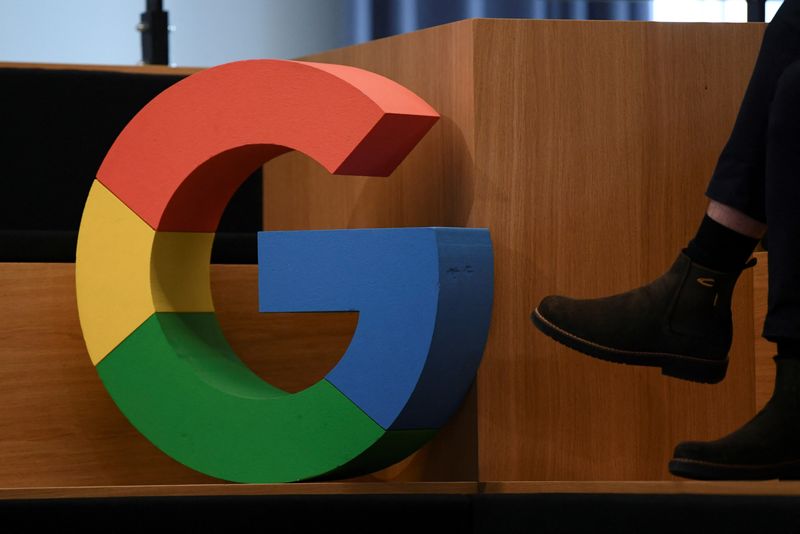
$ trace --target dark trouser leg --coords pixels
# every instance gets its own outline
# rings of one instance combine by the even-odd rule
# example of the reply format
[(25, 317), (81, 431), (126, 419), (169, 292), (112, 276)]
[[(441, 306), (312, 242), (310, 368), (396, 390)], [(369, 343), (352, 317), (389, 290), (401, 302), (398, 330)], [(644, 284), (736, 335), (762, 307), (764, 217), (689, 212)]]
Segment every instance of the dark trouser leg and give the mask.
[[(779, 353), (775, 359), (777, 368), (775, 389), (769, 402), (752, 420), (731, 434), (713, 442), (685, 442), (677, 446), (669, 468), (673, 474), (690, 478), (709, 479), (768, 479), (777, 478), (800, 479), (800, 358), (790, 350), (798, 347), (800, 339), (800, 59), (786, 67), (778, 80), (770, 111), (766, 138), (765, 173), (766, 211), (769, 236), (769, 307), (764, 336), (778, 341)], [(783, 354), (784, 348), (790, 349), (788, 354)]]
[(766, 222), (768, 227), (770, 258), (769, 278), (770, 284), (768, 312), (763, 335), (772, 340), (783, 338), (800, 339), (800, 160), (798, 154), (800, 148), (800, 115), (797, 111), (800, 92), (796, 81), (800, 54), (800, 0), (786, 0), (766, 30), (758, 58), (731, 135), (721, 154), (707, 191), (708, 197), (738, 210), (760, 221)]
[[(722, 152), (706, 193), (709, 198), (736, 209), (762, 222), (767, 222), (765, 196), (766, 139), (771, 107), (779, 79), (787, 67), (800, 58), (800, 0), (785, 0), (779, 11), (767, 27), (757, 61), (730, 137)], [(772, 232), (770, 228), (770, 242), (772, 238)]]
[(767, 137), (765, 185), (766, 197), (766, 210), (769, 238), (769, 284), (768, 311), (764, 329), (764, 337), (774, 341), (783, 338), (800, 339), (800, 61), (794, 61), (781, 75), (773, 101), (769, 121)]
[[(718, 382), (725, 376), (732, 337), (732, 319), (730, 300), (733, 288), (767, 221), (766, 180), (768, 128), (778, 85), (789, 79), (782, 76), (789, 66), (800, 59), (800, 0), (786, 0), (766, 30), (759, 55), (733, 130), (709, 185), (707, 194), (714, 202), (709, 207), (728, 210), (728, 215), (743, 217), (753, 230), (743, 231), (707, 214), (696, 236), (664, 275), (641, 288), (599, 299), (576, 299), (558, 295), (546, 296), (532, 312), (531, 319), (537, 328), (560, 343), (592, 357), (619, 363), (657, 367), (666, 375), (699, 382)], [(778, 277), (773, 293), (782, 292), (772, 308), (768, 325), (776, 325), (785, 318), (788, 323), (800, 318), (787, 299), (800, 300), (800, 282), (796, 278), (800, 265), (785, 258), (792, 253), (787, 243), (793, 239), (793, 235), (776, 235), (776, 246), (783, 249), (770, 275)], [(788, 195), (777, 200), (783, 206), (800, 205)], [(777, 333), (787, 337), (787, 327)], [(777, 105), (778, 114), (787, 106)], [(790, 286), (797, 286), (797, 290), (785, 290)], [(792, 187), (783, 181), (780, 187)], [(791, 219), (787, 210), (784, 218)]]
[[(590, 356), (613, 362), (658, 367), (667, 375), (697, 382), (718, 382), (725, 376), (732, 337), (731, 295), (746, 258), (751, 254), (757, 241), (735, 233), (736, 229), (704, 220), (696, 237), (665, 274), (649, 284), (625, 293), (598, 299), (575, 299), (558, 295), (546, 296), (531, 314), (531, 320), (537, 328), (560, 343)], [(800, 0), (786, 0), (766, 31), (757, 62), (729, 140), (721, 155), (707, 192), (712, 200), (760, 222), (767, 222), (765, 191), (765, 175), (768, 125), (779, 80), (787, 67), (800, 58)], [(780, 305), (772, 315), (773, 323), (779, 319)], [(794, 294), (800, 300), (800, 290), (783, 294), (788, 298)]]

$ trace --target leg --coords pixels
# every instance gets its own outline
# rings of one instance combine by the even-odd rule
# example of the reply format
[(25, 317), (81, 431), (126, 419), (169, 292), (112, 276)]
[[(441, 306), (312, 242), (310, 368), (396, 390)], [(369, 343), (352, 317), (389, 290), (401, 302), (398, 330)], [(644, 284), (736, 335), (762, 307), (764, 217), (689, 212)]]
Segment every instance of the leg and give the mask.
[[(800, 0), (786, 0), (766, 30), (755, 66), (729, 139), (720, 156), (706, 193), (711, 200), (707, 212), (707, 217), (724, 227), (720, 229), (705, 219), (698, 232), (697, 242), (690, 244), (689, 253), (693, 260), (710, 267), (723, 270), (732, 269), (741, 255), (747, 253), (747, 241), (738, 240), (724, 229), (759, 240), (766, 232), (765, 191), (766, 137), (772, 102), (779, 79), (789, 64), (800, 58)], [(743, 252), (739, 253), (733, 248), (740, 248)]]
[(800, 57), (800, 0), (786, 0), (766, 31), (755, 67), (730, 138), (720, 157), (707, 191), (711, 203), (698, 232), (667, 273), (650, 284), (626, 293), (600, 299), (578, 300), (560, 296), (545, 297), (530, 317), (537, 328), (556, 340), (587, 355), (614, 362), (659, 367), (667, 375), (699, 382), (718, 382), (725, 377), (732, 334), (730, 303), (734, 285), (765, 228), (765, 173), (767, 124), (778, 81), (787, 66)]
[(760, 222), (766, 222), (765, 205), (765, 184), (766, 138), (771, 106), (779, 79), (787, 66), (800, 58), (800, 0), (785, 0), (766, 30), (755, 66), (729, 139), (720, 156), (706, 193), (709, 198), (721, 204), (735, 209)]
[(761, 239), (764, 235), (767, 228), (766, 224), (730, 206), (726, 205), (714, 200), (710, 200), (706, 213), (710, 218), (725, 227), (743, 235), (756, 239)]
[(764, 409), (740, 429), (722, 439), (711, 442), (688, 442), (677, 445), (670, 469), (675, 475), (704, 479), (741, 479), (800, 478), (800, 248), (800, 97), (800, 60), (787, 67), (778, 83), (769, 119), (766, 155), (766, 216), (770, 231), (769, 308), (764, 330), (765, 337), (778, 342), (778, 355), (775, 359), (777, 372), (775, 389), (772, 397)]
[(764, 337), (779, 342), (783, 339), (800, 340), (800, 61), (792, 64), (782, 76), (775, 98), (769, 126), (769, 138), (766, 170), (767, 174), (766, 191), (767, 220), (769, 227), (769, 282), (768, 311), (764, 328)]

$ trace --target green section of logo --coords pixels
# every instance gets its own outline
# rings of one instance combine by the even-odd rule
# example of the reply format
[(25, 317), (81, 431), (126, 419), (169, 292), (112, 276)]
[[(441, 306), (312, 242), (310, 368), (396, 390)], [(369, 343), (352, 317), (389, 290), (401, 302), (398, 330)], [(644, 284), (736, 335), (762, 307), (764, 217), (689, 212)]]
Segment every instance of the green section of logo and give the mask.
[(271, 482), (299, 480), (324, 476), (352, 476), (390, 465), (405, 457), (432, 437), (434, 430), (385, 431), (325, 379), (304, 390), (291, 394), (269, 385), (241, 362), (225, 340), (213, 313), (157, 313), (152, 315), (96, 366), (100, 377), (120, 409), (139, 431), (164, 452), (192, 468), (218, 478), (240, 482)]

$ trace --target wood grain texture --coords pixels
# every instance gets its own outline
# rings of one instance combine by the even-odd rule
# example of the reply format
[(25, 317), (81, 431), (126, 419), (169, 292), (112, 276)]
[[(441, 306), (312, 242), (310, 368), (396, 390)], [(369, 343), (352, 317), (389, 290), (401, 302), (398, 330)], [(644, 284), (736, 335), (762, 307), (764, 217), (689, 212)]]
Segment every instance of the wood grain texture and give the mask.
[[(74, 291), (74, 265), (0, 264), (0, 292), (7, 304), (0, 317), (0, 378), (16, 385), (0, 393), (0, 405), (12, 408), (0, 411), (0, 424), (13, 430), (0, 437), (0, 486), (42, 486), (212, 483), (217, 481), (192, 472), (162, 454), (134, 430), (106, 394), (87, 356), (78, 322)], [(212, 292), (222, 328), (235, 351), (259, 376), (288, 391), (298, 391), (316, 382), (330, 370), (346, 350), (357, 322), (357, 314), (262, 314), (257, 311), (257, 274), (254, 266), (212, 266)], [(418, 480), (474, 480), (477, 476), (477, 445), (475, 431), (476, 394), (472, 390), (454, 419), (428, 445), (406, 460), (383, 471), (356, 479), (359, 483)], [(149, 74), (191, 74), (198, 69), (176, 69), (155, 66), (139, 67), (2, 63), (0, 67), (93, 70), (104, 70)], [(46, 403), (51, 396), (57, 400), (51, 405)]]
[(154, 484), (169, 480), (177, 484), (215, 481), (188, 470), (159, 451), (139, 434), (117, 409), (98, 377), (86, 351), (78, 321), (73, 264), (0, 264), (0, 293), (4, 303), (0, 319), (0, 416), (0, 487), (80, 485)]
[[(106, 392), (86, 352), (78, 320), (75, 292), (74, 264), (16, 264), (0, 263), (0, 295), (5, 303), (0, 313), (0, 429), (0, 487), (169, 485), (220, 483), (177, 463), (157, 449), (130, 425)], [(257, 266), (213, 265), (211, 271), (213, 297), (223, 332), (242, 359), (262, 378), (289, 391), (299, 391), (320, 379), (335, 365), (348, 346), (358, 317), (351, 313), (297, 314), (264, 314), (257, 312)], [(414, 457), (384, 471), (357, 480), (365, 482), (400, 480), (451, 480), (456, 477), (451, 464), (437, 462), (429, 453), (476, 456), (473, 448), (457, 446), (461, 452), (452, 452), (462, 438), (457, 427), (446, 429)], [(474, 412), (475, 398), (465, 404), (462, 417)]]
[[(406, 462), (358, 482), (402, 480), (527, 480), (548, 481), (668, 479), (666, 464), (675, 443), (685, 439), (710, 439), (731, 431), (752, 416), (756, 405), (752, 281), (750, 271), (741, 279), (734, 298), (736, 333), (728, 379), (716, 386), (696, 385), (662, 377), (657, 371), (598, 362), (564, 349), (536, 332), (527, 316), (543, 295), (559, 291), (575, 296), (598, 296), (631, 288), (663, 273), (695, 230), (705, 206), (704, 187), (732, 124), (760, 41), (763, 25), (471, 20), (317, 55), (314, 60), (355, 65), (389, 76), (422, 96), (442, 114), (442, 119), (389, 179), (329, 176), (314, 162), (294, 153), (279, 157), (265, 167), (265, 228), (302, 229), (441, 225), (491, 228), (496, 257), (495, 309), (489, 343), (476, 385), (461, 411), (430, 445)], [(6, 305), (0, 315), (0, 459), (0, 487), (106, 486), (212, 484), (216, 482), (174, 463), (132, 429), (105, 392), (86, 354), (76, 318), (73, 265), (7, 264), (0, 266), (0, 292)], [(254, 268), (232, 266), (213, 269), (214, 296), (224, 329), (236, 351), (263, 377), (290, 390), (300, 389), (325, 373), (346, 348), (357, 318), (353, 314), (319, 317), (267, 317), (254, 311)]]
[[(301, 390), (323, 378), (336, 364), (347, 349), (357, 324), (358, 313), (258, 313), (257, 269), (253, 266), (212, 266), (212, 290), (215, 304), (222, 329), (236, 353), (255, 373), (272, 384), (292, 393)], [(477, 453), (474, 432), (477, 395), (472, 390), (455, 416), (430, 442), (410, 457), (384, 470), (351, 480), (366, 483), (380, 481), (391, 482), (475, 480), (477, 475)]]
[(763, 408), (771, 397), (775, 382), (775, 365), (773, 358), (777, 352), (777, 346), (761, 336), (767, 312), (768, 282), (768, 253), (763, 251), (754, 253), (757, 263), (753, 269), (754, 345), (755, 371), (755, 402), (757, 411)]
[(289, 229), (443, 225), (490, 228), (495, 249), (495, 306), (489, 342), (477, 383), (478, 464), (480, 480), (655, 480), (671, 478), (666, 467), (674, 446), (680, 440), (716, 438), (738, 427), (754, 414), (752, 273), (743, 275), (734, 297), (736, 332), (728, 377), (719, 386), (700, 385), (662, 377), (658, 371), (596, 361), (560, 347), (533, 329), (528, 315), (541, 298), (554, 292), (582, 297), (602, 296), (636, 287), (662, 274), (696, 230), (706, 205), (704, 189), (731, 127), (754, 62), (764, 25), (560, 21), (470, 20), (313, 56), (311, 60), (354, 65), (383, 74), (414, 90), (440, 112), (443, 118), (389, 179), (329, 176), (315, 163), (297, 154), (285, 155), (265, 166), (265, 229)]
[(268, 163), (264, 169), (264, 226), (265, 230), (424, 226), (466, 226), (473, 201), (470, 183), (473, 174), (474, 112), (472, 58), (472, 24), (468, 22), (447, 25), (337, 50), (305, 59), (358, 66), (396, 80), (422, 97), (441, 114), (441, 118), (388, 179), (330, 175), (319, 165), (302, 154), (290, 152)]
[[(399, 81), (421, 96), (443, 116), (389, 179), (330, 175), (319, 164), (299, 153), (287, 153), (268, 163), (264, 169), (264, 226), (266, 230), (425, 226), (466, 226), (472, 202), (472, 188), (464, 186), (474, 171), (472, 164), (473, 110), (471, 52), (471, 23), (445, 25), (432, 31), (416, 32), (328, 53), (322, 57), (324, 62), (355, 64)], [(476, 392), (473, 388), (458, 412), (430, 443), (408, 460), (362, 480), (475, 480), (477, 476)], [(422, 62), (411, 58), (426, 58)]]
[(602, 296), (634, 288), (664, 273), (697, 229), (707, 203), (703, 193), (736, 114), (760, 41), (761, 28), (745, 25), (521, 22), (478, 22), (475, 49), (478, 168), (483, 172), (474, 198), (482, 199), (470, 224), (490, 226), (497, 249), (496, 314), (486, 359), (479, 376), (480, 479), (509, 480), (653, 480), (670, 478), (666, 465), (678, 441), (714, 439), (735, 429), (753, 415), (752, 303), (750, 273), (742, 277), (734, 298), (736, 332), (727, 379), (718, 386), (701, 385), (663, 377), (659, 371), (596, 361), (560, 347), (531, 328), (526, 315), (547, 294), (557, 293), (580, 297)]
[(356, 326), (358, 315), (354, 313), (258, 313), (258, 284), (257, 267), (250, 265), (213, 265), (212, 270), (212, 290), (215, 308), (222, 329), (235, 352), (257, 375), (274, 385), (287, 391), (296, 392), (312, 385), (321, 379), (334, 367), (346, 350)]

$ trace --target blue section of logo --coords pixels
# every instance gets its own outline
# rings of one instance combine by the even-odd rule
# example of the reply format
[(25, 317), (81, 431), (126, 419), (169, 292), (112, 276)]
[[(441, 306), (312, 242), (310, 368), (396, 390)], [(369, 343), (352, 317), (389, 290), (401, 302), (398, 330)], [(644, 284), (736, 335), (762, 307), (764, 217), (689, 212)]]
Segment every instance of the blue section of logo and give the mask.
[(265, 312), (359, 311), (358, 325), (347, 352), (325, 378), (385, 429), (438, 429), (454, 414), (474, 379), (482, 356), (490, 324), (493, 293), (493, 252), (488, 230), (459, 228), (399, 228), (385, 229), (278, 232), (260, 232), (258, 238), (260, 311)]

